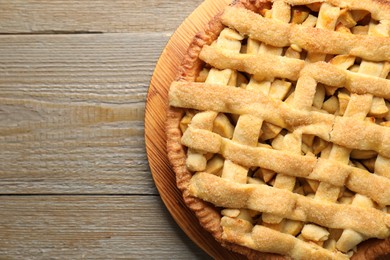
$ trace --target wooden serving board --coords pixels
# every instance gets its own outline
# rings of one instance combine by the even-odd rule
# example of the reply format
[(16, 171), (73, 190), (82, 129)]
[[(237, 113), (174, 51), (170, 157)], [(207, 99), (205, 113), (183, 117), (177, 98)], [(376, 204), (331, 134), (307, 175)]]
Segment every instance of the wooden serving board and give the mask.
[(163, 201), (176, 222), (187, 235), (191, 239), (201, 248), (212, 257), (216, 259), (242, 259), (241, 255), (233, 253), (219, 245), (211, 235), (200, 226), (196, 217), (185, 205), (180, 191), (177, 189), (175, 175), (171, 168), (167, 157), (166, 146), (165, 125), (167, 106), (167, 95), (170, 84), (175, 79), (177, 68), (181, 63), (189, 45), (196, 33), (205, 29), (210, 19), (218, 13), (227, 5), (232, 1), (229, 0), (206, 0), (185, 20), (172, 36), (158, 61), (152, 77), (146, 103), (145, 120), (145, 138), (147, 154), (151, 171), (157, 188)]
[[(200, 226), (198, 221), (194, 214), (187, 208), (182, 198), (181, 192), (177, 189), (175, 175), (169, 164), (167, 156), (166, 147), (165, 125), (168, 102), (168, 89), (172, 81), (174, 81), (178, 67), (181, 63), (189, 45), (196, 33), (205, 29), (209, 20), (223, 9), (232, 0), (205, 0), (181, 25), (172, 36), (162, 53), (154, 71), (151, 81), (146, 101), (145, 122), (145, 138), (147, 154), (151, 171), (157, 188), (165, 205), (177, 223), (188, 236), (193, 241), (208, 254), (215, 259), (242, 259), (243, 256), (232, 252), (223, 247), (207, 232)], [(371, 239), (359, 245), (359, 250), (353, 255), (352, 259), (366, 259), (366, 255), (372, 255), (377, 247), (372, 246), (378, 241), (375, 239)], [(378, 259), (390, 259), (390, 253), (377, 258)], [(390, 243), (390, 237), (381, 243), (384, 245)]]

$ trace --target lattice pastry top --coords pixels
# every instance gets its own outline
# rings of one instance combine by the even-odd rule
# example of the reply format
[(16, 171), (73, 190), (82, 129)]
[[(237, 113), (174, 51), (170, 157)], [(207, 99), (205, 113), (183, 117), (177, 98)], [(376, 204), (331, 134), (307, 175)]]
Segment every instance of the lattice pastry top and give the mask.
[(178, 79), (170, 85), (168, 119), (167, 123), (168, 155), (177, 177), (177, 182), (187, 205), (195, 211), (201, 223), (222, 244), (251, 258), (282, 255), (296, 259), (345, 259), (352, 256), (360, 243), (371, 238), (380, 239), (367, 248), (367, 255), (390, 253), (390, 75), (390, 1), (338, 0), (317, 1), (305, 0), (242, 1), (234, 3), (211, 21), (207, 31), (196, 36), (180, 69)]

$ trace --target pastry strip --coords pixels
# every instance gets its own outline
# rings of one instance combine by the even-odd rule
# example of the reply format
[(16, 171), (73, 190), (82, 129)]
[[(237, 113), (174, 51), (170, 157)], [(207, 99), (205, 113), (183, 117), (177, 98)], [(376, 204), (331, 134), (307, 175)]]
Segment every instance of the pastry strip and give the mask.
[[(386, 157), (390, 155), (390, 128), (378, 125), (368, 122), (346, 117), (340, 117), (313, 111), (300, 111), (280, 101), (270, 99), (262, 94), (237, 88), (222, 88), (217, 85), (212, 85), (200, 83), (175, 82), (170, 86), (169, 97), (169, 102), (171, 106), (216, 111), (234, 114), (251, 114), (273, 124), (289, 129), (299, 128), (303, 133), (316, 135), (327, 141), (342, 145), (350, 149), (373, 150)], [(353, 131), (349, 130), (353, 127)]]
[[(353, 117), (357, 119), (364, 120), (369, 112), (371, 107), (374, 100), (378, 100), (378, 98), (373, 96), (369, 94), (362, 96), (356, 94), (352, 94), (351, 99), (347, 107), (345, 116)], [(341, 236), (337, 242), (336, 247), (341, 251), (345, 252), (351, 249), (355, 246), (362, 241), (366, 239), (364, 235), (360, 234), (353, 230), (347, 230), (344, 230)], [(381, 76), (383, 68), (383, 63), (376, 63), (368, 61), (363, 60), (360, 65), (358, 73), (363, 74), (375, 76)], [(372, 201), (368, 198), (360, 195), (356, 195), (352, 201), (352, 205), (359, 205), (362, 199), (364, 201), (363, 205), (365, 206), (372, 207), (373, 205)], [(369, 35), (374, 34), (378, 35), (378, 33), (382, 36), (388, 36), (389, 27), (387, 26), (384, 32), (379, 33), (375, 29), (376, 25), (371, 21), (368, 33)], [(348, 152), (346, 148), (340, 148)], [(366, 100), (366, 102), (360, 102), (363, 100)], [(361, 179), (362, 182), (365, 179)], [(365, 103), (368, 105), (363, 105)], [(385, 160), (389, 160), (388, 158)]]
[[(305, 242), (291, 235), (279, 232), (260, 225), (253, 227), (236, 219), (225, 217), (221, 218), (221, 224), (224, 228), (224, 233), (223, 237), (229, 241), (238, 243), (246, 246), (250, 248), (264, 252), (272, 252), (290, 256), (294, 259), (350, 259), (345, 255), (338, 252), (332, 252), (317, 245)], [(283, 243), (279, 242), (283, 240)]]
[[(357, 231), (370, 237), (385, 238), (390, 235), (390, 216), (383, 212), (372, 208), (365, 208), (348, 205), (344, 205), (315, 200), (286, 190), (274, 188), (266, 185), (258, 184), (238, 184), (204, 172), (201, 172), (194, 175), (191, 179), (189, 188), (190, 194), (221, 207), (228, 208), (245, 208), (274, 214), (282, 217), (300, 221), (311, 222), (327, 227), (341, 229), (351, 229)], [(234, 196), (235, 200), (227, 200), (230, 196)]]
[[(389, 6), (385, 4), (381, 4), (381, 1), (372, 1), (350, 0), (294, 0), (282, 0), (291, 5), (307, 5), (313, 3), (320, 3), (327, 2), (335, 6), (338, 6), (342, 8), (346, 8), (350, 10), (366, 10), (371, 13), (372, 18), (377, 20), (390, 19), (390, 10)], [(278, 0), (273, 0), (273, 2), (280, 1)]]
[[(317, 83), (308, 73), (304, 74), (302, 72), (296, 84), (293, 100), (291, 104), (294, 108), (306, 111), (310, 111), (317, 91)], [(336, 21), (340, 13), (340, 7), (334, 7), (326, 3), (323, 3), (320, 8), (316, 24), (316, 28), (334, 30)], [(299, 129), (291, 133), (288, 134), (283, 137), (284, 146), (284, 150), (286, 150), (300, 155), (302, 150), (302, 133)], [(296, 185), (296, 178), (289, 175), (277, 174), (273, 187), (279, 188), (284, 187), (291, 191), (293, 191)], [(326, 55), (315, 53), (308, 53), (306, 59), (307, 64), (312, 60), (324, 60)], [(271, 220), (274, 223), (280, 220), (274, 217), (270, 218), (268, 214), (264, 213), (262, 216), (263, 221), (267, 222)], [(335, 22), (328, 22), (333, 21)]]
[(248, 35), (252, 38), (273, 46), (280, 47), (285, 47), (294, 44), (310, 52), (333, 54), (346, 54), (363, 58), (368, 60), (379, 61), (385, 60), (390, 61), (390, 38), (382, 37), (369, 36), (346, 34), (333, 31), (307, 27), (295, 24), (287, 24), (271, 19), (265, 18), (258, 14), (243, 8), (227, 7), (224, 11), (221, 17), (222, 23), (240, 32), (241, 34)]
[[(286, 3), (282, 1), (278, 1), (273, 4), (271, 18), (287, 24), (291, 19), (291, 7)], [(291, 176), (283, 175), (278, 174), (275, 178), (274, 186), (278, 188), (285, 189), (292, 191), (295, 185), (295, 178)], [(283, 52), (283, 48), (275, 47), (261, 43), (260, 47), (258, 51), (258, 55), (267, 55), (267, 53), (272, 53), (274, 56), (273, 57), (281, 56)], [(283, 220), (279, 217), (271, 214), (263, 213), (262, 216), (262, 220), (265, 222), (275, 223), (279, 223)], [(267, 84), (271, 87), (272, 81), (263, 81), (262, 84)], [(264, 94), (270, 96), (270, 87)], [(264, 133), (257, 131), (257, 135), (261, 134), (264, 138)], [(252, 76), (251, 81), (255, 81), (256, 76)], [(259, 135), (255, 141), (257, 147)], [(257, 118), (256, 120), (262, 121), (262, 119)], [(267, 124), (268, 123), (264, 124), (264, 130)], [(249, 38), (250, 41), (256, 41), (254, 40)], [(250, 83), (246, 88), (250, 87)], [(272, 64), (267, 64), (270, 66)], [(282, 67), (278, 69), (283, 69)], [(288, 84), (291, 86), (291, 83)], [(281, 131), (281, 128), (278, 129)]]
[(297, 80), (301, 74), (312, 77), (318, 82), (334, 87), (340, 88), (345, 86), (351, 93), (364, 94), (369, 93), (376, 96), (390, 99), (390, 84), (389, 80), (367, 75), (360, 74), (337, 68), (337, 66), (323, 62), (318, 62), (304, 66), (304, 61), (291, 58), (283, 57), (267, 54), (256, 55), (252, 54), (245, 54), (235, 53), (210, 46), (204, 46), (200, 54), (200, 58), (207, 63), (219, 69), (225, 69), (230, 68), (246, 72), (255, 76), (257, 80), (276, 78), (286, 78), (292, 80)]
[[(390, 179), (382, 176), (375, 175), (361, 169), (354, 167), (332, 160), (299, 155), (290, 152), (282, 151), (259, 147), (253, 147), (242, 145), (211, 132), (189, 127), (182, 138), (182, 143), (187, 146), (195, 149), (199, 149), (208, 152), (219, 153), (225, 158), (241, 165), (248, 167), (253, 167), (253, 166), (265, 168), (283, 174), (296, 177), (303, 177), (309, 179), (325, 182), (338, 187), (346, 186), (353, 191), (368, 196), (377, 202), (386, 205), (390, 205), (390, 190), (386, 188), (390, 186)], [(202, 146), (192, 140), (197, 140), (202, 137), (204, 145)], [(337, 175), (329, 173), (337, 173)]]

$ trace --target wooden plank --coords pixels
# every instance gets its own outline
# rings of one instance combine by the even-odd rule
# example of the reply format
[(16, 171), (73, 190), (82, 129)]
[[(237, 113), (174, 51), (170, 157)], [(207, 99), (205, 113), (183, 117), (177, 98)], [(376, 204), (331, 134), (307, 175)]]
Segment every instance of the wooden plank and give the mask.
[[(48, 96), (54, 91), (56, 100), (60, 91), (70, 94), (73, 100), (81, 100), (77, 95), (87, 93), (96, 98), (100, 95), (105, 95), (119, 97), (125, 96), (122, 100), (127, 98), (132, 94), (136, 98), (135, 92), (141, 91), (137, 88), (147, 86), (156, 63), (170, 35), (166, 33), (124, 33), (120, 34), (89, 34), (67, 35), (19, 35), (15, 36), (5, 35), (0, 35), (0, 83), (2, 94), (7, 93), (14, 95), (19, 95), (22, 87), (27, 85), (34, 88), (30, 95), (43, 91)], [(95, 88), (105, 86), (104, 90)], [(91, 86), (88, 89), (85, 85)], [(35, 89), (39, 85), (40, 89)], [(144, 94), (141, 99), (145, 98)]]
[(157, 196), (0, 196), (0, 259), (80, 259), (84, 258), (93, 259), (116, 259), (120, 258), (129, 259), (207, 259), (206, 255), (192, 243), (176, 226)]
[[(1, 193), (65, 193), (156, 194), (155, 186), (151, 178), (145, 154), (143, 125), (145, 100), (151, 74), (168, 36), (162, 33), (131, 33), (125, 34), (69, 35), (46, 35), (0, 36), (0, 179)], [(138, 44), (145, 41), (149, 44)]]
[(1, 14), (0, 17), (0, 33), (49, 33), (53, 32), (62, 33), (87, 32), (130, 32), (151, 31), (155, 32), (168, 31), (173, 31), (203, 0), (182, 1), (177, 0), (136, 1), (134, 0), (85, 0), (81, 1), (75, 0), (57, 0), (53, 1), (43, 0), (1, 0), (0, 5)]

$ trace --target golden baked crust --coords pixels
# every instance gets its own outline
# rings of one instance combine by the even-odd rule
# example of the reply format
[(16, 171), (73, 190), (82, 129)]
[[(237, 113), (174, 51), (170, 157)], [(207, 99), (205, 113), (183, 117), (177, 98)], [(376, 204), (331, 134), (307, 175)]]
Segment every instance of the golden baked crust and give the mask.
[[(370, 257), (390, 252), (389, 232), (390, 220), (388, 215), (369, 208), (343, 207), (343, 209), (332, 203), (325, 210), (323, 203), (290, 192), (272, 193), (264, 193), (257, 187), (240, 184), (223, 183), (218, 190), (214, 185), (224, 180), (213, 175), (200, 173), (194, 174), (188, 170), (186, 163), (187, 148), (221, 154), (234, 164), (263, 166), (262, 159), (269, 169), (271, 161), (285, 160), (283, 164), (275, 162), (273, 171), (289, 176), (303, 177), (338, 187), (345, 186), (369, 197), (379, 204), (390, 205), (390, 184), (388, 171), (375, 175), (333, 160), (298, 155), (260, 147), (252, 148), (240, 145), (200, 127), (188, 129), (183, 136), (179, 126), (187, 108), (217, 111), (234, 114), (250, 114), (245, 124), (254, 124), (260, 119), (287, 129), (301, 129), (306, 133), (318, 136), (324, 140), (351, 149), (372, 150), (383, 156), (390, 155), (390, 128), (386, 129), (363, 121), (358, 116), (346, 117), (335, 116), (305, 109), (305, 99), (295, 103), (295, 108), (269, 98), (259, 93), (254, 94), (244, 89), (226, 88), (222, 91), (220, 86), (206, 83), (194, 83), (205, 63), (219, 69), (236, 69), (253, 75), (256, 80), (265, 80), (277, 77), (295, 81), (299, 79), (299, 84), (306, 86), (321, 83), (334, 88), (333, 92), (342, 86), (352, 92), (360, 95), (359, 100), (369, 99), (366, 95), (390, 99), (390, 85), (389, 80), (367, 75), (351, 72), (329, 62), (317, 62), (306, 66), (303, 60), (264, 54), (243, 54), (223, 51), (211, 45), (227, 25), (264, 42), (268, 41), (279, 47), (295, 44), (311, 51), (325, 50), (326, 53), (355, 55), (374, 61), (390, 61), (390, 42), (381, 37), (367, 37), (345, 34), (341, 42), (350, 42), (347, 49), (337, 40), (340, 35), (330, 31), (304, 30), (298, 25), (289, 25), (267, 18), (267, 28), (272, 27), (282, 33), (274, 39), (261, 35), (268, 33), (261, 28), (234, 28), (238, 20), (246, 19), (255, 20), (264, 18), (251, 12), (271, 8), (270, 1), (236, 1), (223, 13), (218, 15), (210, 22), (207, 30), (196, 35), (178, 72), (177, 81), (170, 87), (170, 106), (167, 113), (167, 149), (169, 159), (176, 174), (177, 186), (182, 191), (185, 204), (194, 211), (202, 226), (208, 231), (223, 245), (232, 250), (245, 255), (250, 259), (269, 258), (285, 258), (275, 254), (260, 252), (263, 246), (274, 238), (275, 242), (280, 241), (280, 233), (256, 226), (251, 232), (252, 238), (248, 240), (245, 236), (247, 227), (244, 222), (221, 216), (219, 206), (225, 208), (247, 208), (267, 213), (271, 219), (275, 214), (282, 217), (288, 216), (301, 221), (319, 223), (336, 228), (357, 230), (361, 233), (370, 237), (388, 238), (384, 240), (368, 241), (369, 248), (363, 244), (354, 257)], [(301, 241), (284, 236), (285, 245), (282, 249), (277, 243), (264, 249), (283, 254), (288, 252), (291, 257), (302, 257), (302, 250), (314, 257), (344, 258), (344, 255), (338, 253), (331, 255), (316, 247), (299, 246), (299, 251), (294, 247)], [(328, 0), (327, 2), (338, 6), (368, 10), (373, 18), (383, 17), (390, 19), (389, 1), (374, 1), (369, 4), (365, 1), (345, 1)], [(253, 194), (273, 195), (269, 198), (276, 207), (263, 207), (268, 202), (256, 199), (248, 202), (248, 198)], [(278, 203), (286, 203), (281, 200), (291, 200), (290, 204), (301, 209), (297, 213), (293, 209), (279, 213)], [(241, 203), (235, 201), (231, 203), (217, 199), (225, 197), (233, 193), (246, 199)], [(324, 212), (327, 217), (312, 215), (310, 208), (303, 209), (307, 204)], [(319, 1), (287, 0), (289, 4), (311, 4)], [(309, 37), (323, 33), (319, 42), (308, 42)], [(245, 144), (257, 136), (247, 138), (244, 133), (239, 142)], [(359, 114), (359, 108), (350, 108), (346, 113)], [(341, 173), (335, 178), (328, 175), (329, 170)], [(334, 42), (329, 49), (323, 39)], [(336, 219), (331, 218), (334, 212), (339, 212)], [(347, 133), (343, 130), (347, 127), (354, 130)], [(364, 42), (363, 49), (355, 42)], [(242, 233), (237, 233), (237, 226), (241, 228)], [(204, 142), (192, 142), (195, 138)], [(352, 220), (344, 221), (348, 215)], [(224, 100), (220, 104), (214, 100)], [(359, 225), (363, 220), (367, 225)], [(266, 241), (261, 237), (267, 234)], [(235, 228), (229, 229), (232, 224)]]

